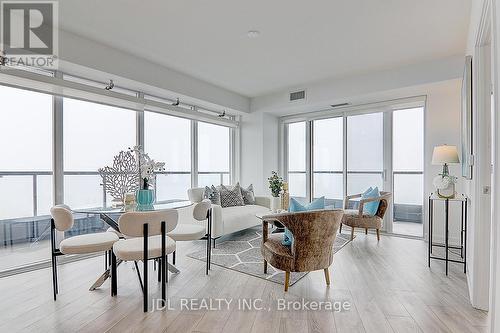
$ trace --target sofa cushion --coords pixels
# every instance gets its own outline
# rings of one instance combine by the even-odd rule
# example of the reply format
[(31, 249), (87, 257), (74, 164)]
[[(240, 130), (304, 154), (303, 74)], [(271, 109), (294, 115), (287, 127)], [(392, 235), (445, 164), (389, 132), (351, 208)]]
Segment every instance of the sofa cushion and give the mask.
[(223, 208), (227, 207), (238, 206), (244, 206), (244, 201), (239, 183), (238, 183), (232, 188), (228, 188), (224, 185), (220, 185), (219, 189), (220, 197), (220, 204)]
[(221, 205), (221, 198), (219, 190), (213, 185), (211, 187), (205, 186), (204, 194), (203, 197), (210, 200), (212, 204), (219, 205)]
[(247, 205), (252, 204), (250, 205), (254, 205), (255, 203), (255, 197), (254, 193), (253, 184), (250, 184), (246, 189), (242, 187), (241, 188), (241, 192), (244, 200), (244, 204)]
[(255, 215), (265, 215), (270, 213), (269, 208), (257, 205), (246, 205), (244, 206), (236, 206), (223, 208), (221, 213), (223, 221), (224, 229), (224, 234), (228, 234), (234, 232), (242, 230), (259, 225), (263, 222)]
[(344, 210), (344, 214), (342, 218), (342, 223), (351, 227), (369, 228), (373, 228), (380, 229), (382, 225), (382, 219), (376, 215), (374, 216), (368, 215), (364, 213), (362, 216), (359, 216), (359, 210), (353, 210), (347, 209), (349, 210)]

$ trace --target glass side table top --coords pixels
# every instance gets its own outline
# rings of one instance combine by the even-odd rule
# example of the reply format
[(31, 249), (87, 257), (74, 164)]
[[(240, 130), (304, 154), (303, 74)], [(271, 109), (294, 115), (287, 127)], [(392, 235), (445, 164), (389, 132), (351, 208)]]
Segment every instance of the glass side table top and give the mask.
[(177, 202), (156, 203), (152, 205), (129, 205), (117, 207), (104, 207), (86, 208), (76, 209), (72, 211), (76, 213), (97, 214), (118, 214), (127, 212), (138, 211), (151, 211), (171, 209), (178, 209), (190, 206), (192, 205), (191, 201), (175, 201)]
[(443, 201), (448, 199), (450, 201), (465, 201), (468, 199), (466, 195), (460, 194), (457, 193), (453, 198), (447, 198), (441, 197), (435, 193), (430, 193), (432, 194), (428, 197), (432, 200), (443, 200)]

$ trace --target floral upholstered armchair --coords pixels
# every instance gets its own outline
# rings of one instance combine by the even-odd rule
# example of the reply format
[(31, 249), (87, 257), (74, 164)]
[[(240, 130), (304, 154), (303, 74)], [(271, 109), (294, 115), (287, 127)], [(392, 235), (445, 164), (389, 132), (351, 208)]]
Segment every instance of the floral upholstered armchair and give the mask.
[[(264, 259), (264, 273), (267, 273), (267, 265), (268, 263), (277, 269), (285, 271), (285, 291), (288, 291), (290, 276), (290, 272), (306, 272), (318, 270), (324, 270), (326, 284), (330, 285), (329, 272), (328, 267), (332, 264), (334, 251), (333, 247), (335, 238), (340, 225), (343, 214), (343, 210), (319, 210), (315, 211), (297, 212), (292, 213), (274, 214), (262, 217), (263, 223), (263, 243), (261, 247), (261, 251)], [(289, 229), (293, 236), (293, 241), (291, 246), (286, 246), (282, 244), (283, 234), (268, 234), (268, 223), (277, 221)]]
[[(380, 229), (382, 226), (383, 219), (392, 195), (390, 192), (380, 192), (380, 196), (376, 197), (358, 200), (359, 204), (358, 209), (349, 209), (349, 203), (351, 199), (362, 197), (362, 194), (358, 194), (347, 196), (344, 201), (344, 214), (340, 228), (341, 232), (343, 223), (351, 227), (351, 241), (354, 237), (354, 232), (356, 227), (365, 229), (365, 233), (367, 233), (369, 229), (376, 229), (377, 239), (379, 242), (380, 238)], [(379, 201), (379, 205), (377, 211), (373, 216), (364, 213), (363, 211), (365, 203)]]

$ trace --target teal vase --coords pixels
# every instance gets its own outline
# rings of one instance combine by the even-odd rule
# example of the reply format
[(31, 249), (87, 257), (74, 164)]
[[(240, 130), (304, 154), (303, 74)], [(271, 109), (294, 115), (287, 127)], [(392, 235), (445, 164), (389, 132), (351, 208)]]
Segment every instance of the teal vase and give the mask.
[(138, 205), (143, 206), (148, 205), (152, 205), (154, 202), (154, 190), (148, 189), (141, 189), (136, 191), (136, 201)]

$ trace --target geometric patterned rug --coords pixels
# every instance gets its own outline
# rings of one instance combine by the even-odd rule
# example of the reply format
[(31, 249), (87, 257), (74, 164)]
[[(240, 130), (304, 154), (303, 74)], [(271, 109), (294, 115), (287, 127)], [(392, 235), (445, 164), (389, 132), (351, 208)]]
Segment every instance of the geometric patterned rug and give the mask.
[[(262, 227), (258, 227), (250, 228), (227, 236), (226, 239), (216, 243), (216, 248), (212, 250), (212, 263), (219, 266), (268, 280), (280, 284), (284, 284), (285, 275), (283, 271), (277, 270), (268, 264), (268, 274), (263, 274), (263, 259), (260, 250), (262, 239)], [(337, 234), (334, 244), (334, 253), (338, 252), (340, 249), (350, 242), (350, 235)], [(189, 254), (186, 256), (196, 259), (206, 261), (206, 248)], [(290, 278), (290, 285), (294, 284), (306, 275), (307, 273), (292, 272)]]

